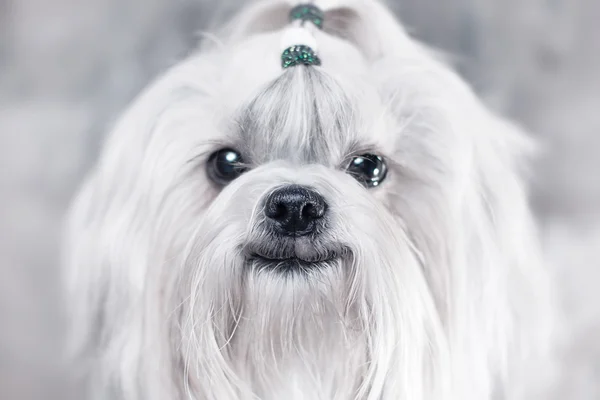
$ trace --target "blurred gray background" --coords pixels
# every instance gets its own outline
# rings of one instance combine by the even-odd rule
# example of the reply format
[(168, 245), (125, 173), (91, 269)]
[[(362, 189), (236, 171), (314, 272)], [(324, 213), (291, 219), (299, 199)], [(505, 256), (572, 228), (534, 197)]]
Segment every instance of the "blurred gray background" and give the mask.
[[(56, 269), (62, 216), (76, 187), (97, 156), (104, 135), (122, 109), (151, 79), (195, 49), (200, 33), (215, 26), (239, 7), (241, 0), (0, 0), (0, 400), (64, 398), (65, 385), (57, 372), (57, 346), (61, 336)], [(561, 283), (559, 295), (565, 325), (572, 336), (561, 352), (562, 367), (559, 378), (540, 399), (599, 400), (600, 392), (600, 0), (391, 0), (387, 2), (413, 36), (454, 56), (456, 69), (470, 82), (491, 107), (517, 120), (542, 142), (546, 151), (536, 166), (532, 201), (539, 218), (552, 271)]]

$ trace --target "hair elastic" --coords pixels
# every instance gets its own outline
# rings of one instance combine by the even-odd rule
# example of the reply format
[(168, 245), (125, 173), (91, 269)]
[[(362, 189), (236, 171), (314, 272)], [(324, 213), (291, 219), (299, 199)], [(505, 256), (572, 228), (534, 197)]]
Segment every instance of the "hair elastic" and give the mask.
[(282, 60), (282, 66), (284, 69), (298, 65), (321, 65), (321, 61), (314, 51), (309, 47), (305, 45), (295, 45), (289, 47), (283, 51), (281, 58)]
[(302, 22), (309, 21), (313, 23), (317, 27), (322, 30), (324, 19), (324, 13), (317, 7), (312, 4), (299, 4), (290, 10), (289, 18), (292, 22), (297, 20), (301, 20)]

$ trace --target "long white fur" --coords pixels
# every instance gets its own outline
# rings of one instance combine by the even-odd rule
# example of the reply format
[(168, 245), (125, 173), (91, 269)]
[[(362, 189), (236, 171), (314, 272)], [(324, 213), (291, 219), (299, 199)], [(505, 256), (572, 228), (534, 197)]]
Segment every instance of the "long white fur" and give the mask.
[[(527, 202), (522, 175), (533, 145), (518, 129), (487, 110), (458, 76), (407, 35), (386, 9), (374, 0), (350, 0), (319, 4), (328, 14), (325, 32), (314, 32), (323, 66), (311, 72), (303, 66), (283, 72), (279, 60), (281, 38), (290, 4), (276, 0), (253, 4), (238, 15), (224, 35), (222, 45), (208, 47), (169, 71), (134, 102), (110, 135), (102, 156), (75, 202), (70, 220), (65, 260), (71, 321), (70, 350), (93, 399), (394, 399), (411, 400), (519, 398), (528, 394), (523, 373), (547, 353), (551, 330), (551, 293), (539, 251), (535, 226)], [(284, 277), (269, 271), (249, 270), (242, 251), (245, 242), (257, 239), (254, 228), (262, 217), (260, 202), (272, 189), (286, 183), (310, 185), (328, 200), (333, 220), (329, 235), (349, 250), (346, 258), (304, 276)], [(256, 161), (249, 171), (220, 191), (210, 183), (203, 170), (207, 156), (221, 145), (235, 145), (238, 116), (253, 103), (256, 126), (285, 107), (278, 129), (246, 142)], [(390, 165), (390, 175), (381, 187), (368, 192), (341, 169), (348, 144), (381, 151)], [(320, 115), (325, 145), (317, 145), (309, 127), (311, 94), (322, 101)], [(284, 74), (289, 78), (289, 94), (284, 100), (266, 98), (266, 87)], [(318, 147), (317, 154), (328, 155), (326, 162), (302, 162), (299, 149)], [(343, 135), (333, 130), (342, 117)]]

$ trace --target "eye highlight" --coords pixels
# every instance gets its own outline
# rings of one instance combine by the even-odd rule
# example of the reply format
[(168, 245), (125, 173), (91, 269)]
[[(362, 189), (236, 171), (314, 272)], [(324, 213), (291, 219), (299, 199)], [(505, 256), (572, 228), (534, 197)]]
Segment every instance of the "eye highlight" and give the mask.
[(366, 188), (372, 188), (380, 185), (387, 175), (387, 166), (383, 158), (377, 155), (371, 154), (362, 154), (364, 155), (354, 156), (347, 168), (347, 172), (351, 175)]
[(248, 170), (244, 166), (241, 154), (236, 150), (229, 148), (224, 148), (213, 153), (209, 158), (207, 164), (207, 173), (210, 179), (219, 185), (224, 186), (238, 177)]

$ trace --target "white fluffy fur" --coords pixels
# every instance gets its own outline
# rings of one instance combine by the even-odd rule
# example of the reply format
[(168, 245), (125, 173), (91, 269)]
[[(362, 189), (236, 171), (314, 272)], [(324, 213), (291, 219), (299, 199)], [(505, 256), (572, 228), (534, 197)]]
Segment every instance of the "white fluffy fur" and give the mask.
[[(518, 398), (526, 393), (521, 377), (547, 350), (550, 328), (550, 294), (522, 179), (523, 162), (534, 146), (513, 126), (489, 112), (455, 74), (407, 35), (383, 6), (373, 0), (351, 0), (320, 5), (328, 12), (325, 32), (315, 32), (323, 67), (297, 67), (282, 72), (279, 61), (280, 41), (290, 5), (280, 1), (259, 2), (238, 14), (218, 46), (207, 47), (166, 74), (133, 104), (111, 134), (101, 158), (74, 205), (66, 248), (66, 261), (72, 325), (70, 344), (92, 399), (392, 399), (413, 400)], [(249, 268), (242, 249), (250, 240), (261, 240), (254, 228), (262, 218), (260, 202), (272, 189), (288, 182), (312, 186), (327, 199), (331, 212), (330, 238), (348, 249), (347, 257), (306, 275), (290, 276)], [(221, 190), (210, 183), (203, 170), (208, 154), (224, 145), (242, 147), (252, 161), (251, 170)], [(353, 153), (349, 150), (373, 150), (387, 157), (391, 172), (380, 188), (366, 190), (340, 168)], [(256, 129), (240, 142), (241, 117), (245, 112)], [(320, 142), (311, 128), (313, 102), (319, 114)]]

